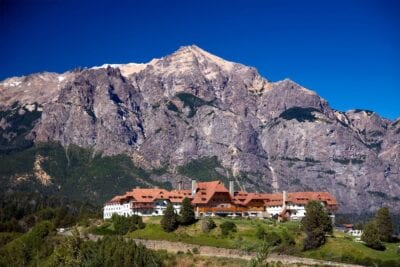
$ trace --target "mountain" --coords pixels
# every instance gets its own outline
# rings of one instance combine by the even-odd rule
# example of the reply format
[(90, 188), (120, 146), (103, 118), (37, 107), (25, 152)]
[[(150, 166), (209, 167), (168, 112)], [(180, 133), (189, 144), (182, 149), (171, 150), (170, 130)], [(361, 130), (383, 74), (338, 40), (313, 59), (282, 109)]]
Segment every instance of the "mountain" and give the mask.
[[(133, 185), (154, 184), (174, 186), (181, 180), (187, 185), (193, 177), (203, 180), (216, 178), (236, 180), (238, 188), (261, 191), (302, 190), (328, 190), (336, 196), (341, 206), (341, 212), (370, 212), (385, 204), (400, 212), (400, 120), (390, 121), (371, 111), (364, 110), (338, 111), (331, 108), (327, 102), (315, 93), (288, 79), (273, 82), (261, 77), (255, 68), (224, 60), (195, 46), (184, 46), (171, 55), (142, 64), (107, 64), (98, 67), (77, 69), (61, 74), (47, 72), (6, 79), (0, 83), (0, 152), (6, 171), (0, 171), (0, 177), (11, 191), (33, 181), (43, 188), (62, 191), (66, 185), (65, 180), (79, 182), (78, 176), (84, 172), (86, 191), (103, 201), (110, 196), (107, 189), (114, 186), (112, 193), (128, 190)], [(72, 172), (69, 160), (70, 147), (82, 150), (89, 167), (82, 166)], [(14, 171), (8, 166), (14, 166), (23, 153), (31, 155), (28, 166)], [(97, 171), (102, 166), (122, 157), (124, 163), (111, 166), (106, 175)], [(99, 174), (108, 185), (99, 190)], [(115, 168), (126, 169), (113, 178)], [(97, 176), (89, 172), (92, 168), (96, 170)], [(64, 156), (55, 158), (55, 154)]]

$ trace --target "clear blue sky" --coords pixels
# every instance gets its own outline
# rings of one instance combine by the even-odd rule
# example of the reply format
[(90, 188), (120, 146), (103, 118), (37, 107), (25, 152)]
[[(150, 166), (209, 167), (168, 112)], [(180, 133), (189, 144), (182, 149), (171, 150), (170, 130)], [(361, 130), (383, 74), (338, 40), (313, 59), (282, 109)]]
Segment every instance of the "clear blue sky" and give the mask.
[(147, 62), (152, 58), (166, 55), (184, 45), (195, 44), (208, 51), (227, 59), (256, 67), (263, 76), (274, 82), (287, 77), (315, 91), (327, 100), (334, 109), (345, 110), (357, 108), (374, 110), (386, 118), (394, 119), (400, 116), (400, 1), (393, 0), (301, 1), (294, 0), (248, 1), (201, 0), (197, 1), (153, 1), (149, 0), (133, 1), (86, 1), (56, 0), (38, 1), (0, 0), (0, 79), (42, 71), (62, 72), (78, 66), (91, 66), (106, 63)]

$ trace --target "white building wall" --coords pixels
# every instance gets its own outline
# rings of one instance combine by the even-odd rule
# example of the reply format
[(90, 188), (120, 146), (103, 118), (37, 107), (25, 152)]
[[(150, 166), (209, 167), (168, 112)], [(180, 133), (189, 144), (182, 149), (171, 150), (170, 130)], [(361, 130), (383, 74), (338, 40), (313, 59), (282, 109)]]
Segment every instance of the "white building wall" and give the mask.
[[(290, 210), (291, 213), (290, 218), (292, 220), (301, 220), (305, 215), (306, 214), (305, 205), (299, 204), (288, 203), (286, 206), (287, 211), (288, 210)], [(267, 207), (266, 210), (271, 216), (278, 215), (283, 211), (283, 207), (281, 206), (270, 206), (272, 207)], [(335, 217), (333, 214), (330, 214), (330, 216), (333, 223)]]
[(363, 231), (361, 230), (356, 229), (352, 230), (354, 229), (350, 230), (349, 229), (348, 234), (349, 234), (356, 237), (361, 237), (363, 233)]
[(103, 219), (110, 219), (114, 213), (115, 214), (122, 216), (130, 216), (134, 213), (132, 213), (131, 204), (130, 202), (125, 202), (121, 204), (117, 203), (114, 203), (106, 204), (103, 209)]
[[(287, 210), (290, 210), (291, 214), (290, 219), (295, 220), (299, 220), (305, 216), (305, 209), (304, 205), (287, 204), (286, 207)], [(267, 207), (266, 210), (271, 216), (278, 215), (283, 211), (283, 207), (281, 206), (269, 206), (271, 207)]]
[[(167, 206), (169, 202), (166, 200), (157, 200), (154, 204), (154, 208), (148, 212), (142, 211), (134, 211), (131, 207), (131, 202), (126, 202), (121, 204), (117, 203), (106, 204), (103, 209), (103, 219), (110, 219), (114, 213), (115, 214), (126, 217), (129, 216), (133, 215), (146, 216), (159, 216), (163, 215)], [(179, 214), (181, 208), (181, 204), (175, 203), (173, 205), (176, 213)]]
[(282, 206), (269, 206), (271, 207), (267, 207), (266, 210), (270, 215), (271, 213), (271, 216), (278, 215), (281, 213), (283, 209)]

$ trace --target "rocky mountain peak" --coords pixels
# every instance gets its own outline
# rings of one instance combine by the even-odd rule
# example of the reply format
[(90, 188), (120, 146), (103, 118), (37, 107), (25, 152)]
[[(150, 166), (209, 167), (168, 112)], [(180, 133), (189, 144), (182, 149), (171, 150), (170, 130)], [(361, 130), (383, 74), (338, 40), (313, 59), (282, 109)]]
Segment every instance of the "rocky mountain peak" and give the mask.
[(197, 64), (205, 66), (203, 67), (212, 66), (217, 66), (221, 70), (227, 72), (231, 72), (234, 67), (237, 64), (223, 59), (208, 52), (202, 49), (195, 45), (191, 45), (189, 46), (185, 46), (181, 47), (169, 57), (172, 60), (176, 60), (178, 64), (181, 63), (184, 65)]

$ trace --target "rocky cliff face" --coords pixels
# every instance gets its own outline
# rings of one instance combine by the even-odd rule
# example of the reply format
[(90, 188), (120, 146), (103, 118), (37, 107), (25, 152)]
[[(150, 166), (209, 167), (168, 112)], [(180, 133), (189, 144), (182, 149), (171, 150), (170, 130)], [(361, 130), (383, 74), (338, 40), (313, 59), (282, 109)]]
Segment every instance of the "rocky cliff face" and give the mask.
[(194, 161), (216, 156), (220, 165), (215, 171), (223, 177), (236, 179), (238, 186), (248, 190), (269, 191), (294, 190), (329, 190), (338, 198), (343, 212), (371, 211), (385, 204), (400, 212), (400, 121), (390, 122), (373, 112), (358, 110), (343, 112), (332, 110), (326, 101), (313, 92), (289, 80), (271, 82), (260, 76), (256, 69), (221, 59), (195, 46), (181, 48), (171, 55), (143, 64), (109, 65), (88, 69), (77, 70), (61, 74), (48, 73), (36, 74), (21, 78), (11, 78), (0, 83), (0, 107), (2, 114), (0, 129), (4, 143), (17, 137), (19, 133), (10, 131), (10, 110), (25, 109), (31, 105), (40, 110), (40, 116), (27, 126), (23, 138), (36, 142), (58, 141), (65, 146), (71, 144), (93, 148), (108, 155), (128, 154), (136, 164), (146, 169), (165, 168), (168, 173), (155, 179), (162, 181), (170, 180), (174, 185), (178, 179), (190, 179), (177, 173), (176, 168)]

